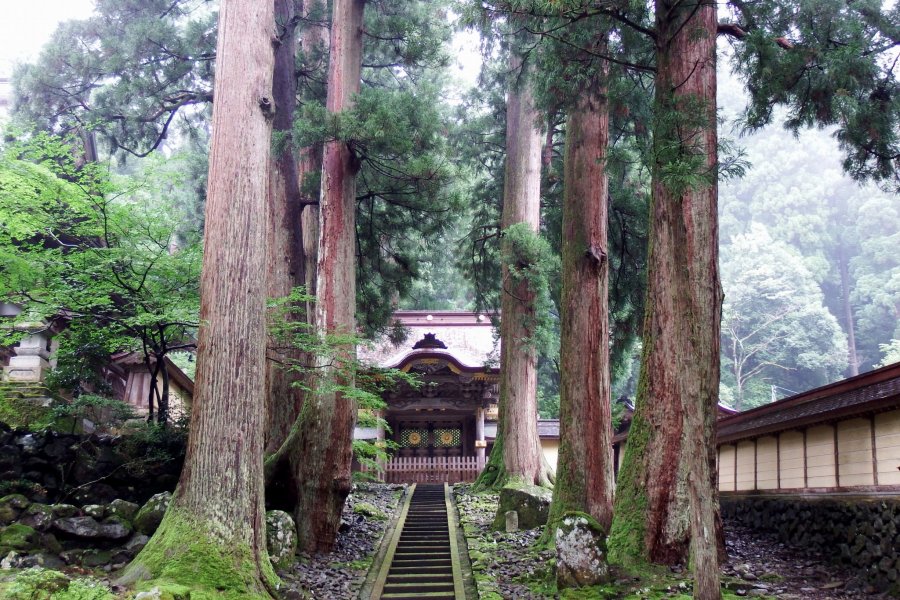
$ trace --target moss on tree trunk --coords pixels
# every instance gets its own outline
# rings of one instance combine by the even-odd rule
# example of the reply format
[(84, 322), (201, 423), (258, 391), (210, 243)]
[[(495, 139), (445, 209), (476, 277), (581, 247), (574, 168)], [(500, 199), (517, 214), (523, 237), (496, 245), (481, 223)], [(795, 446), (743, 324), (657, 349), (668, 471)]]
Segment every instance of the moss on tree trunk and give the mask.
[(263, 493), (263, 443), (266, 330), (266, 196), (271, 139), (273, 51), (271, 35), (274, 18), (272, 4), (245, 0), (223, 0), (220, 5), (208, 193), (206, 207), (197, 370), (191, 426), (185, 462), (176, 492), (156, 534), (126, 569), (124, 580), (184, 586), (194, 598), (264, 598), (275, 595), (276, 581), (266, 550)]
[[(562, 236), (562, 266), (560, 368), (560, 443), (556, 481), (544, 541), (553, 540), (555, 527), (564, 514), (574, 511), (586, 513), (607, 533), (612, 519), (613, 478), (611, 440), (607, 235), (607, 189), (606, 158), (609, 133), (609, 119), (606, 95), (606, 78), (608, 67), (604, 62), (569, 112), (566, 134)], [(600, 34), (595, 41), (598, 56), (606, 53), (605, 34)]]
[(135, 583), (138, 590), (147, 590), (153, 587), (182, 593), (189, 592), (192, 599), (255, 599), (270, 599), (278, 586), (278, 580), (268, 560), (261, 564), (257, 563), (255, 550), (241, 540), (222, 541), (223, 524), (200, 519), (186, 511), (175, 508), (169, 511), (160, 527), (136, 559), (126, 570), (119, 582), (126, 584)]
[[(537, 126), (538, 116), (529, 87), (526, 82), (514, 84), (508, 95), (507, 106), (507, 159), (505, 172), (503, 212), (501, 222), (505, 235), (501, 241), (502, 269), (501, 298), (501, 372), (498, 434), (485, 471), (475, 484), (477, 489), (501, 489), (511, 476), (536, 485), (550, 486), (552, 479), (552, 472), (543, 457), (537, 430), (537, 351), (533, 340), (536, 332), (535, 293), (527, 280), (513, 277), (507, 261), (513, 253), (509, 233), (513, 227), (524, 226), (536, 235), (539, 227), (540, 199), (540, 171), (541, 133)], [(518, 74), (524, 70), (522, 58), (514, 49), (510, 55), (510, 72)]]
[(715, 487), (715, 423), (719, 378), (719, 333), (722, 294), (718, 274), (716, 92), (715, 67), (716, 8), (714, 3), (700, 0), (675, 4), (667, 0), (656, 0), (657, 49), (650, 244), (643, 355), (635, 412), (617, 488), (614, 519), (609, 540), (610, 558), (631, 565), (649, 562), (665, 564), (690, 563), (695, 575), (694, 596), (705, 600), (719, 598), (717, 539), (717, 493)]

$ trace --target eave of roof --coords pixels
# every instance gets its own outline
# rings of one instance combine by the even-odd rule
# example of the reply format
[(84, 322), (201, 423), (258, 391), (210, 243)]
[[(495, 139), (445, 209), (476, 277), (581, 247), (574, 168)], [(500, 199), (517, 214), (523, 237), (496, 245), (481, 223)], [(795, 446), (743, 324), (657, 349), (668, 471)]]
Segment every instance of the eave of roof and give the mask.
[(724, 443), (846, 418), (888, 410), (900, 406), (900, 362), (799, 394), (719, 420), (718, 425), (718, 443)]
[(455, 356), (449, 352), (435, 349), (422, 349), (411, 351), (394, 364), (387, 366), (390, 368), (406, 371), (418, 361), (427, 360), (435, 360), (446, 361), (452, 370), (456, 372), (469, 373), (488, 373), (495, 374), (499, 372), (499, 368), (495, 366), (483, 365), (468, 365), (463, 363)]

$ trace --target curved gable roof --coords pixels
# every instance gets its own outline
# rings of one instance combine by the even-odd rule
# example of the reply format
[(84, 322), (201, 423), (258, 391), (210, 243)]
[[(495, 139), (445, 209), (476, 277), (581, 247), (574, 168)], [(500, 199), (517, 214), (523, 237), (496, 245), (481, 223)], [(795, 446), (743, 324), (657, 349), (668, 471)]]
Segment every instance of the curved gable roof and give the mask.
[[(500, 345), (495, 338), (490, 318), (484, 314), (462, 311), (397, 311), (393, 318), (402, 328), (406, 335), (402, 340), (393, 341), (386, 335), (374, 342), (371, 347), (359, 347), (358, 358), (365, 363), (386, 368), (408, 368), (417, 360), (445, 360), (452, 369), (467, 373), (484, 372), (496, 372)], [(426, 334), (432, 334), (435, 339), (420, 345), (426, 338)], [(441, 342), (446, 348), (440, 347), (432, 341)], [(415, 345), (422, 346), (416, 350)]]

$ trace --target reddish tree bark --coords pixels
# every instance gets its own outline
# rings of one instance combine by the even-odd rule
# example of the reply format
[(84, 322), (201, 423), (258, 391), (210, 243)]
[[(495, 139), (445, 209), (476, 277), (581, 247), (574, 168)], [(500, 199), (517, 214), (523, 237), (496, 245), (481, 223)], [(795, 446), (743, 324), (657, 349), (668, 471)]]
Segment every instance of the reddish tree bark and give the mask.
[[(319, 232), (319, 213), (320, 185), (313, 197), (305, 198), (305, 205), (301, 216), (303, 245), (305, 258), (305, 284), (310, 295), (316, 294), (317, 263)], [(329, 28), (310, 23), (316, 16), (325, 13), (326, 8), (323, 0), (308, 0), (304, 5), (304, 18), (308, 21), (301, 42), (302, 50), (307, 57), (316, 56), (327, 56), (329, 44)], [(309, 175), (320, 176), (322, 171), (323, 144), (316, 144), (300, 151), (299, 174), (301, 186)], [(311, 304), (307, 309), (311, 323), (314, 319), (314, 308)]]
[[(357, 408), (353, 400), (330, 388), (328, 384), (353, 385), (334, 370), (345, 359), (354, 359), (355, 348), (348, 346), (341, 351), (334, 366), (321, 365), (327, 383), (313, 394), (304, 409), (301, 441), (290, 457), (291, 471), (297, 474), (298, 488), (295, 516), (301, 547), (308, 551), (329, 551), (333, 546), (339, 525), (342, 508), (351, 485), (352, 438)], [(324, 150), (320, 207), (315, 323), (319, 335), (355, 334), (355, 217), (357, 161), (346, 141), (335, 140), (326, 143)], [(353, 95), (359, 92), (360, 80), (364, 0), (334, 0), (331, 32), (327, 106), (329, 112), (338, 113), (351, 107)]]
[[(614, 521), (609, 542), (611, 559), (626, 563), (652, 562), (665, 564), (688, 563), (689, 552), (695, 575), (694, 597), (706, 599), (719, 598), (717, 492), (715, 486), (715, 421), (719, 381), (719, 336), (722, 294), (718, 271), (716, 92), (715, 54), (716, 6), (708, 0), (681, 2), (656, 0), (657, 56), (650, 247), (642, 364), (636, 406), (616, 493)], [(686, 165), (692, 172), (685, 177)]]
[[(502, 264), (501, 314), (500, 333), (502, 342), (499, 420), (498, 434), (487, 466), (477, 482), (478, 487), (500, 487), (512, 478), (530, 484), (550, 485), (550, 475), (542, 454), (537, 428), (537, 351), (531, 342), (535, 321), (534, 294), (526, 281), (513, 281), (507, 266)], [(507, 100), (507, 151), (501, 224), (503, 230), (523, 222), (537, 235), (540, 216), (540, 176), (542, 141), (539, 119), (528, 84), (523, 82), (511, 86)], [(522, 57), (514, 51), (510, 56), (510, 72), (513, 78), (524, 78)], [(501, 239), (502, 253), (508, 253), (508, 241)]]
[[(612, 519), (613, 481), (611, 438), (607, 242), (607, 196), (608, 180), (605, 167), (609, 132), (609, 119), (605, 85), (608, 66), (604, 63), (569, 113), (566, 129), (566, 149), (564, 163), (564, 195), (562, 209), (562, 269), (560, 367), (560, 445), (549, 528), (568, 511), (588, 513), (608, 532)], [(605, 49), (598, 49), (598, 54), (605, 54)]]
[[(269, 298), (282, 298), (288, 296), (294, 287), (305, 285), (305, 267), (304, 246), (301, 230), (301, 199), (297, 164), (289, 141), (296, 107), (297, 83), (295, 72), (295, 57), (297, 48), (295, 32), (298, 8), (296, 0), (275, 0), (275, 18), (279, 28), (277, 32), (280, 42), (276, 45), (273, 76), (273, 95), (276, 111), (273, 121), (273, 132), (282, 138), (276, 147), (277, 153), (270, 158), (268, 195), (269, 215), (267, 241), (269, 259), (267, 263), (267, 293)], [(266, 373), (266, 454), (277, 451), (286, 438), (301, 409), (303, 398), (301, 390), (293, 385), (298, 375), (286, 369), (286, 365), (299, 362), (304, 358), (296, 349), (286, 348), (270, 337)]]
[(272, 45), (273, 3), (246, 0), (223, 0), (220, 4), (214, 105), (201, 291), (198, 361), (191, 427), (184, 468), (170, 506), (156, 534), (126, 570), (125, 579), (161, 578), (207, 592), (267, 598), (274, 593), (276, 579), (266, 552), (262, 473), (265, 375), (266, 231), (266, 206), (271, 130), (273, 51)]

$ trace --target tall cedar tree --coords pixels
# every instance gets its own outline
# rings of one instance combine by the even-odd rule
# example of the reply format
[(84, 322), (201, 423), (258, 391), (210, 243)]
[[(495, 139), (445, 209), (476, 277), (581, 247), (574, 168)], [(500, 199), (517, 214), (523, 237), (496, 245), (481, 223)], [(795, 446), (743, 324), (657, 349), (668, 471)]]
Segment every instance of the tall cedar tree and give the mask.
[[(498, 432), (487, 467), (477, 481), (476, 486), (500, 487), (507, 481), (514, 480), (529, 484), (550, 485), (549, 469), (544, 462), (537, 431), (537, 351), (534, 341), (537, 323), (534, 304), (536, 293), (526, 278), (513, 278), (505, 258), (502, 267), (501, 310), (500, 336), (502, 341), (501, 352), (500, 408)], [(540, 215), (540, 175), (542, 135), (538, 125), (539, 115), (535, 108), (522, 58), (515, 49), (510, 54), (509, 63), (513, 81), (507, 96), (507, 114), (506, 159), (501, 227), (505, 234), (501, 242), (501, 254), (513, 260), (514, 249), (508, 228), (523, 223), (533, 235), (537, 237)]]
[[(269, 267), (269, 299), (287, 297), (295, 286), (304, 286), (309, 294), (314, 294), (318, 237), (318, 189), (311, 198), (309, 188), (303, 184), (311, 177), (318, 183), (322, 166), (322, 144), (299, 149), (295, 158), (291, 136), (297, 111), (298, 89), (296, 67), (298, 44), (303, 60), (308, 64), (325, 56), (329, 29), (316, 20), (324, 16), (324, 4), (313, 1), (300, 5), (294, 0), (276, 0), (276, 20), (283, 29), (281, 45), (276, 47), (273, 92), (279, 111), (273, 124), (273, 146), (280, 149), (281, 155), (270, 174), (270, 245), (280, 238), (283, 267)], [(301, 451), (298, 437), (304, 424), (300, 418), (309, 381), (300, 382), (304, 376), (298, 366), (311, 366), (313, 358), (295, 348), (278, 346), (285, 343), (272, 335), (270, 339), (267, 373), (270, 383), (267, 392), (267, 434), (265, 472), (267, 506), (297, 513), (303, 511), (298, 505), (299, 474), (291, 466), (291, 453)], [(298, 319), (311, 328), (314, 320), (314, 303), (307, 302), (304, 311), (279, 314), (278, 318)], [(303, 23), (299, 44), (296, 36), (298, 23)], [(305, 100), (309, 93), (305, 90), (301, 95)]]
[(126, 569), (125, 580), (148, 578), (175, 582), (211, 594), (229, 594), (263, 598), (274, 597), (277, 581), (266, 551), (263, 493), (263, 441), (265, 373), (266, 205), (273, 104), (271, 98), (273, 63), (272, 24), (274, 20), (272, 3), (249, 0), (223, 0), (220, 4), (217, 70), (206, 218), (204, 266), (201, 275), (201, 299), (197, 373), (190, 434), (184, 468), (168, 511), (153, 538)]
[[(568, 111), (564, 165), (564, 189), (561, 236), (562, 266), (560, 364), (560, 446), (548, 534), (566, 512), (575, 511), (591, 515), (607, 533), (612, 521), (613, 479), (611, 440), (608, 291), (607, 210), (608, 177), (606, 171), (609, 136), (609, 114), (607, 92), (608, 62), (601, 58), (588, 63), (592, 71), (575, 103)], [(607, 53), (606, 34), (600, 33), (592, 45), (592, 53), (601, 56)]]
[(717, 531), (717, 494), (715, 486), (715, 423), (719, 378), (719, 334), (722, 296), (717, 263), (717, 163), (715, 46), (716, 30), (716, 5), (708, 0), (681, 2), (656, 0), (657, 69), (654, 126), (650, 250), (642, 364), (635, 411), (617, 487), (614, 518), (609, 541), (610, 559), (630, 565), (647, 561), (666, 564), (691, 563), (695, 571), (694, 597), (706, 600), (719, 597)]
[[(316, 271), (319, 233), (319, 202), (320, 190), (318, 186), (312, 189), (304, 184), (309, 180), (318, 182), (322, 169), (323, 144), (317, 143), (300, 150), (298, 173), (301, 188), (306, 192), (301, 217), (303, 252), (305, 259), (305, 283), (308, 294), (315, 295)], [(301, 49), (307, 64), (313, 64), (313, 70), (318, 71), (322, 66), (313, 63), (321, 62), (328, 56), (329, 36), (329, 29), (315, 20), (323, 17), (326, 12), (325, 2), (321, 0), (307, 0), (303, 6), (305, 26), (302, 34)], [(307, 308), (308, 319), (313, 320), (314, 310), (310, 304)]]
[[(344, 503), (351, 485), (352, 438), (357, 408), (351, 398), (331, 388), (312, 395), (304, 409), (297, 450), (290, 452), (291, 470), (298, 484), (295, 516), (300, 546), (310, 552), (327, 552), (333, 547)], [(348, 144), (341, 139), (327, 142), (324, 148), (320, 208), (315, 323), (319, 335), (355, 333), (356, 263), (355, 211), (356, 207), (356, 174), (360, 164)], [(328, 82), (327, 108), (330, 113), (339, 113), (351, 108), (354, 94), (359, 93), (360, 81), (364, 0), (336, 0), (333, 5)], [(352, 359), (356, 349), (348, 345), (345, 357)], [(353, 381), (337, 381), (342, 386), (352, 385)], [(326, 369), (333, 370), (335, 365), (319, 365)]]
[[(269, 298), (282, 298), (291, 294), (292, 288), (306, 284), (304, 246), (301, 229), (301, 213), (302, 207), (297, 162), (288, 139), (292, 130), (297, 99), (297, 78), (295, 72), (295, 61), (297, 48), (295, 32), (299, 8), (297, 0), (275, 0), (274, 5), (278, 42), (275, 47), (272, 97), (277, 108), (273, 121), (273, 153), (270, 159), (268, 193), (269, 219), (266, 240), (268, 245), (267, 294)], [(279, 347), (277, 341), (270, 338), (268, 344), (266, 372), (266, 453), (270, 454), (276, 451), (287, 436), (302, 406), (303, 396), (301, 389), (293, 384), (296, 378), (294, 372), (283, 367), (286, 362), (297, 362), (303, 360), (296, 349)], [(303, 315), (292, 315), (287, 317), (302, 319)]]

